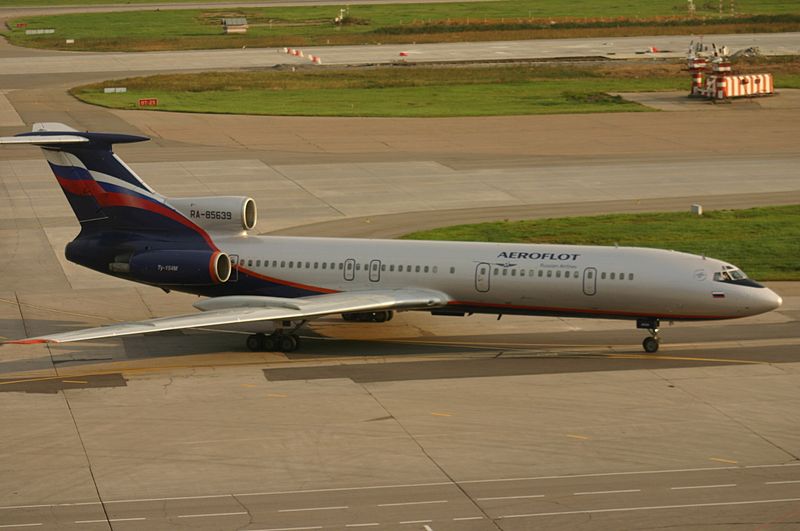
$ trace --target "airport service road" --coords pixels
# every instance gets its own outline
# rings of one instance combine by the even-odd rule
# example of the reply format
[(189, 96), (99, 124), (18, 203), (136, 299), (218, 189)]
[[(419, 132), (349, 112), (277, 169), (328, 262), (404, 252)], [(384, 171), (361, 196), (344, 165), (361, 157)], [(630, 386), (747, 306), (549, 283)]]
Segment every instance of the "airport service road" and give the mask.
[[(661, 57), (684, 57), (692, 38), (688, 36), (646, 36), (597, 39), (557, 39), (543, 40), (403, 45), (377, 45), (310, 47), (302, 51), (321, 57), (323, 64), (353, 65), (397, 62), (402, 59), (415, 62), (479, 61), (593, 56), (598, 57), (621, 58), (644, 57), (638, 54), (654, 46), (667, 52), (657, 54)], [(110, 76), (143, 72), (253, 68), (266, 68), (281, 64), (310, 64), (307, 59), (292, 56), (275, 49), (245, 49), (166, 52), (107, 53), (62, 52), (31, 53), (30, 57), (18, 57), (19, 49), (3, 46), (0, 50), (0, 71), (11, 77), (62, 74), (91, 73), (103, 73)], [(714, 42), (724, 43), (733, 50), (757, 45), (766, 55), (787, 55), (800, 53), (800, 33), (775, 33), (777, 34), (714, 35)], [(400, 58), (400, 52), (407, 52), (407, 58)], [(2, 51), (5, 47), (8, 52), (4, 58)]]

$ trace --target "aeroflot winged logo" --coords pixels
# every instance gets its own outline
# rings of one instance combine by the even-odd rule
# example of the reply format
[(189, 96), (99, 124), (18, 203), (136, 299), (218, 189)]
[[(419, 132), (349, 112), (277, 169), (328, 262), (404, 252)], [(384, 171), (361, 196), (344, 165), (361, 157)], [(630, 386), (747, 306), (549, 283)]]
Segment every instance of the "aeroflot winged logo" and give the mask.
[(497, 258), (516, 259), (545, 260), (568, 261), (575, 261), (581, 255), (578, 253), (558, 253), (536, 252), (508, 252), (504, 251), (498, 254)]

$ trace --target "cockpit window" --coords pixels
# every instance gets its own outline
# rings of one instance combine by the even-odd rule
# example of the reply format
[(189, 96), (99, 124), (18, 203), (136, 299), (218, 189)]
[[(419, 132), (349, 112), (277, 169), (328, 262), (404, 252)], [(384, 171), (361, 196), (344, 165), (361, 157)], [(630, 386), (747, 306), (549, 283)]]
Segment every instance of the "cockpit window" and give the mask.
[(740, 270), (730, 266), (723, 266), (722, 270), (714, 273), (713, 277), (714, 281), (722, 282), (744, 286), (757, 287), (763, 287), (762, 285), (748, 278), (747, 275)]
[(747, 279), (747, 276), (740, 270), (733, 268), (729, 266), (723, 266), (723, 270), (719, 272), (714, 273), (714, 277), (713, 277), (715, 281), (727, 282)]

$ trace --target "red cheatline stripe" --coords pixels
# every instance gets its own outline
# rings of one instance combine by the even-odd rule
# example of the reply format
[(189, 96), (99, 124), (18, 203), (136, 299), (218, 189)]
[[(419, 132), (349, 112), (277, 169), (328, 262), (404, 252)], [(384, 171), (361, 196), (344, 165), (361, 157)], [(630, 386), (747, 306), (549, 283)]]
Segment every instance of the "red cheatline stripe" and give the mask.
[(278, 284), (320, 293), (336, 293), (340, 291), (336, 290), (303, 284), (266, 276), (247, 269), (239, 265), (235, 265), (236, 269), (240, 272), (258, 279)]
[(57, 341), (50, 340), (46, 339), (26, 339), (22, 340), (14, 340), (2, 342), (5, 344), (29, 344), (50, 343), (56, 343)]

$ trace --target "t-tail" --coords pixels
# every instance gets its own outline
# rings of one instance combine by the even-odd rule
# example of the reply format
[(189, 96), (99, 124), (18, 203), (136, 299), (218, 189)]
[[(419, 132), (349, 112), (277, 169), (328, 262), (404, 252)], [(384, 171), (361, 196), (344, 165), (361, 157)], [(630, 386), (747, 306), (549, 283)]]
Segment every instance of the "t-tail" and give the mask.
[(250, 197), (222, 197), (166, 198), (151, 188), (123, 161), (113, 152), (113, 144), (147, 141), (147, 137), (113, 133), (81, 132), (60, 123), (37, 123), (31, 132), (0, 139), (0, 144), (32, 144), (41, 147), (48, 163), (81, 226), (80, 234), (66, 246), (66, 256), (71, 261), (107, 274), (165, 287), (174, 286), (199, 287), (227, 282), (235, 266), (227, 255), (218, 249), (213, 238), (215, 233), (241, 233), (254, 227), (257, 217), (255, 202)]

